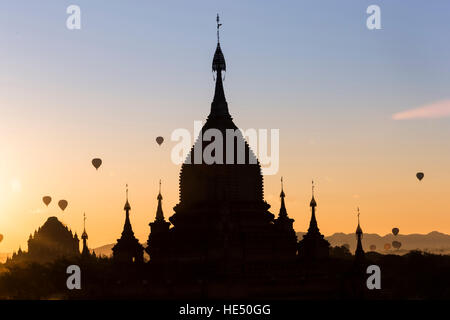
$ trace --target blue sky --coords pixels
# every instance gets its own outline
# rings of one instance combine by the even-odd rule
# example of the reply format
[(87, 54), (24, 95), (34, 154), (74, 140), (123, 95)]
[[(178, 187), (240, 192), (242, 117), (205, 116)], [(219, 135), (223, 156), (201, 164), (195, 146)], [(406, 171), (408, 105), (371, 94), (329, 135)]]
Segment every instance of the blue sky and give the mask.
[[(0, 209), (16, 213), (33, 211), (40, 204), (41, 190), (63, 189), (69, 179), (73, 186), (66, 188), (80, 197), (70, 202), (81, 213), (84, 201), (95, 201), (81, 196), (84, 186), (70, 175), (93, 156), (105, 155), (105, 169), (109, 158), (111, 181), (103, 183), (105, 202), (114, 197), (119, 203), (103, 209), (99, 203), (94, 210), (105, 211), (123, 207), (121, 196), (124, 183), (146, 185), (160, 178), (158, 170), (166, 172), (167, 209), (176, 204), (178, 167), (159, 167), (161, 156), (153, 151), (154, 137), (161, 135), (168, 137), (175, 128), (192, 128), (193, 121), (205, 119), (209, 111), (214, 86), (211, 63), (216, 44), (216, 12), (222, 16), (221, 42), (227, 65), (225, 89), (230, 111), (240, 128), (280, 128), (280, 174), (284, 174), (288, 193), (288, 204), (299, 230), (304, 230), (308, 220), (307, 209), (311, 178), (315, 177), (325, 206), (322, 227), (325, 234), (333, 233), (340, 213), (350, 215), (339, 231), (354, 230), (353, 210), (357, 206), (366, 207), (366, 223), (377, 233), (394, 211), (400, 215), (404, 231), (423, 232), (437, 229), (450, 232), (448, 216), (448, 195), (450, 177), (449, 118), (393, 121), (392, 114), (450, 99), (450, 26), (449, 22), (450, 2), (444, 1), (102, 1), (32, 1), (16, 0), (0, 2), (0, 134), (0, 194), (10, 180), (19, 181), (28, 200), (39, 199), (27, 207), (8, 195), (0, 196)], [(417, 170), (425, 170), (429, 197), (418, 203), (404, 204), (421, 193), (404, 177), (414, 177)], [(66, 29), (66, 9), (71, 3), (81, 7), (81, 30)], [(372, 4), (380, 5), (382, 30), (368, 30), (366, 8)], [(279, 176), (265, 178), (266, 199), (278, 208)], [(411, 214), (419, 219), (430, 198), (434, 203), (434, 220), (418, 224), (408, 220)], [(152, 213), (156, 202), (153, 196), (151, 202), (142, 199), (142, 208)], [(147, 235), (148, 215), (142, 218), (138, 234)], [(27, 236), (17, 232), (11, 247)], [(39, 174), (47, 169), (54, 174), (44, 180)], [(92, 241), (103, 244), (110, 240), (93, 236)], [(383, 210), (380, 197), (394, 207)], [(115, 225), (119, 229), (122, 222), (120, 209)], [(82, 217), (77, 217), (70, 223), (81, 226)], [(43, 223), (41, 218), (32, 221), (33, 228)]]

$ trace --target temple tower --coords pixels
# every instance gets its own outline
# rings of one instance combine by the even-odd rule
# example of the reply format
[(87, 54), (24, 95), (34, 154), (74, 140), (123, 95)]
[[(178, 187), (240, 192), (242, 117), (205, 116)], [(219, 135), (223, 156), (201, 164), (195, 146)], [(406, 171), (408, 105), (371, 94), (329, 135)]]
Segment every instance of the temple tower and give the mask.
[(357, 245), (355, 253), (355, 261), (358, 262), (363, 262), (363, 261), (365, 257), (365, 253), (362, 246), (362, 242), (363, 232), (360, 226), (360, 212), (358, 207), (357, 210), (358, 223), (356, 231)]
[(316, 209), (317, 205), (316, 201), (314, 197), (314, 182), (312, 182), (312, 198), (310, 203), (311, 211), (311, 217), (308, 232), (299, 243), (298, 248), (299, 257), (303, 260), (313, 260), (324, 259), (329, 257), (329, 249), (330, 245), (328, 241), (324, 239), (324, 236), (320, 233), (317, 222), (316, 217)]
[(278, 217), (274, 222), (275, 226), (278, 228), (280, 235), (285, 238), (285, 242), (291, 245), (280, 248), (280, 252), (284, 256), (294, 257), (296, 253), (297, 249), (297, 237), (295, 231), (293, 227), (294, 219), (289, 218), (285, 204), (285, 194), (283, 186), (283, 177), (281, 177), (281, 191), (280, 195), (281, 203), (279, 212)]
[[(226, 64), (220, 43), (219, 32), (221, 25), (217, 16), (217, 44), (212, 63), (212, 70), (215, 75), (215, 91), (209, 115), (195, 143), (181, 168), (180, 175), (180, 195), (179, 202), (174, 208), (175, 213), (168, 219), (173, 226), (170, 230), (166, 249), (160, 251), (161, 259), (170, 255), (172, 262), (210, 264), (221, 266), (242, 265), (243, 262), (276, 260), (281, 248), (296, 245), (296, 241), (284, 236), (285, 231), (280, 229), (274, 222), (274, 216), (269, 210), (270, 206), (263, 198), (263, 178), (260, 164), (231, 117), (224, 92), (223, 77), (226, 70)], [(151, 239), (148, 250), (152, 252), (153, 244)], [(291, 254), (295, 257), (295, 250)], [(151, 224), (152, 234), (154, 229)]]
[(148, 239), (146, 251), (149, 255), (151, 260), (164, 260), (168, 255), (167, 250), (169, 250), (166, 246), (168, 239), (168, 235), (169, 231), (170, 223), (166, 221), (163, 212), (162, 206), (161, 183), (160, 179), (159, 186), (159, 192), (157, 197), (158, 203), (157, 207), (155, 220), (149, 224), (150, 226), (151, 232)]
[(130, 221), (129, 212), (131, 209), (128, 199), (128, 187), (127, 185), (126, 194), (126, 202), (124, 208), (125, 214), (126, 212), (124, 227), (120, 238), (112, 249), (113, 253), (113, 257), (115, 261), (128, 263), (135, 262), (143, 262), (143, 252), (144, 248), (139, 242), (134, 235)]
[(84, 224), (83, 232), (81, 237), (83, 241), (83, 246), (81, 255), (83, 256), (81, 257), (89, 257), (90, 255), (90, 253), (87, 245), (87, 241), (88, 237), (85, 226), (86, 218), (85, 212), (83, 215), (83, 226)]

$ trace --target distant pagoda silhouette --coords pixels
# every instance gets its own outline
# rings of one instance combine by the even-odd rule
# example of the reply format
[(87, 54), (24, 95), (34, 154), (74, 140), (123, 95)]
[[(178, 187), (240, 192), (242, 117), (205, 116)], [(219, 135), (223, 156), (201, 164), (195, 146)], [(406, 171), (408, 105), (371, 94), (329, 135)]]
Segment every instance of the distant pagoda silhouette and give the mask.
[(163, 198), (161, 194), (161, 180), (159, 183), (159, 192), (157, 197), (158, 203), (157, 207), (156, 216), (154, 222), (150, 223), (151, 232), (148, 239), (146, 251), (149, 255), (150, 259), (157, 260), (166, 262), (168, 248), (164, 248), (164, 246), (168, 241), (168, 234), (170, 223), (165, 220), (162, 208), (162, 200)]
[(87, 244), (88, 235), (87, 234), (85, 225), (86, 219), (86, 217), (84, 213), (83, 215), (83, 232), (81, 237), (83, 241), (83, 245), (81, 254), (82, 256), (82, 257), (86, 258), (90, 256), (90, 253)]
[[(260, 164), (234, 122), (229, 112), (223, 86), (223, 73), (227, 70), (219, 39), (219, 20), (217, 16), (217, 29), (218, 39), (211, 70), (215, 73), (215, 91), (210, 112), (198, 138), (187, 157), (180, 171), (180, 193), (179, 202), (174, 208), (175, 213), (168, 219), (174, 227), (168, 229), (166, 224), (151, 223), (152, 233), (167, 233), (166, 242), (157, 244), (150, 235), (148, 250), (153, 261), (160, 259), (183, 262), (238, 263), (249, 261), (263, 261), (289, 259), (295, 258), (296, 239), (293, 235), (292, 221), (285, 216), (285, 209), (276, 222), (273, 214), (268, 211), (270, 206), (263, 198), (263, 178)], [(228, 148), (224, 137), (223, 149), (214, 151), (215, 162), (211, 164), (201, 156), (206, 148), (211, 149), (213, 141), (204, 141), (203, 136), (208, 129), (214, 129), (226, 137), (228, 128), (234, 131), (234, 147)]]
[(285, 239), (285, 241), (288, 245), (279, 249), (279, 254), (284, 255), (295, 256), (297, 249), (297, 237), (294, 229), (293, 228), (294, 219), (289, 218), (285, 204), (285, 194), (283, 186), (283, 178), (281, 178), (281, 191), (280, 195), (281, 203), (279, 212), (278, 217), (274, 222), (276, 227)]
[(128, 199), (128, 187), (127, 185), (126, 194), (126, 202), (124, 208), (125, 214), (126, 212), (124, 227), (121, 236), (121, 238), (117, 240), (117, 242), (112, 249), (113, 253), (113, 258), (116, 262), (127, 263), (137, 262), (138, 263), (143, 262), (143, 247), (138, 240), (134, 235), (130, 221), (129, 212), (131, 209)]
[(303, 238), (299, 243), (298, 247), (298, 251), (299, 257), (303, 260), (313, 260), (324, 259), (329, 257), (329, 251), (330, 245), (328, 241), (324, 239), (324, 236), (320, 233), (317, 222), (316, 217), (315, 209), (317, 205), (314, 196), (314, 183), (313, 181), (312, 190), (312, 198), (310, 203), (311, 211), (311, 218), (308, 230), (306, 234)]
[(28, 242), (28, 252), (23, 251), (19, 248), (18, 252), (13, 254), (11, 261), (14, 262), (19, 262), (23, 261), (32, 262), (45, 263), (53, 261), (59, 258), (72, 258), (80, 255), (79, 248), (79, 239), (76, 233), (74, 235), (69, 228), (59, 221), (58, 218), (53, 216), (48, 218), (46, 222), (34, 232), (34, 236), (30, 234)]
[(365, 253), (362, 246), (362, 242), (363, 232), (360, 226), (360, 213), (359, 208), (357, 209), (358, 213), (357, 212), (358, 219), (358, 223), (356, 231), (357, 244), (355, 254), (355, 262), (358, 263), (363, 263), (365, 259)]

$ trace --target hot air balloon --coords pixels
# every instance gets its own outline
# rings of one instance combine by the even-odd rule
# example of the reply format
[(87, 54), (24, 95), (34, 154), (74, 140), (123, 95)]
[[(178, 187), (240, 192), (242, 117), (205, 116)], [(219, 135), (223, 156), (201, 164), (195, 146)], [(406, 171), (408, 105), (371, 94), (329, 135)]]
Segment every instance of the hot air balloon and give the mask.
[(102, 164), (102, 160), (99, 158), (95, 158), (93, 159), (92, 160), (92, 164), (96, 169), (97, 171), (98, 169), (101, 165)]
[(393, 247), (398, 250), (401, 246), (401, 242), (397, 241), (393, 241), (392, 244)]
[(416, 175), (417, 178), (420, 182), (424, 177), (424, 173), (422, 172), (418, 172)]
[(157, 145), (161, 145), (164, 141), (164, 138), (162, 136), (158, 136), (156, 139), (156, 142), (159, 144)]
[(394, 236), (397, 236), (398, 232), (399, 234), (399, 229), (395, 227), (395, 228), (392, 229), (392, 232)]
[(392, 246), (388, 243), (387, 242), (384, 246), (385, 251), (386, 250), (389, 250), (391, 247)]
[(48, 207), (48, 206), (51, 202), (52, 198), (49, 196), (44, 196), (42, 199), (45, 205)]
[(375, 251), (376, 249), (376, 245), (372, 244), (371, 246), (370, 244), (370, 249), (371, 251)]
[(0, 243), (3, 239), (4, 237), (1, 233), (0, 236)]
[(69, 203), (65, 200), (60, 200), (58, 203), (58, 205), (62, 211), (64, 211), (68, 204)]

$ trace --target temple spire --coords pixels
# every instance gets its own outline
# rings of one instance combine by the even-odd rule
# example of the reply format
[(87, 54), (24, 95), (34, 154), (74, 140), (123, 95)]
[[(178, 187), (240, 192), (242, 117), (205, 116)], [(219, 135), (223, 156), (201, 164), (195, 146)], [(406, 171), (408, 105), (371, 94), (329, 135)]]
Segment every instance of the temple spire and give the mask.
[(363, 259), (365, 254), (362, 245), (362, 238), (363, 232), (360, 226), (360, 211), (358, 206), (357, 210), (358, 224), (356, 231), (357, 243), (357, 247), (355, 253), (355, 257), (358, 262), (362, 260)]
[(113, 253), (113, 257), (115, 261), (128, 263), (135, 262), (143, 262), (143, 251), (144, 249), (134, 235), (130, 221), (129, 214), (131, 207), (128, 201), (128, 185), (126, 185), (126, 203), (124, 208), (126, 215), (124, 226), (121, 236), (121, 238), (117, 240), (117, 242), (112, 249)]
[(155, 221), (165, 221), (164, 216), (162, 208), (162, 198), (163, 200), (161, 193), (161, 179), (159, 182), (159, 192), (157, 197), (158, 203), (156, 215), (156, 217)]
[(226, 71), (226, 66), (225, 59), (220, 46), (219, 29), (222, 25), (220, 22), (219, 16), (218, 14), (216, 19), (217, 23), (217, 45), (212, 64), (212, 71), (216, 73), (216, 79), (215, 92), (211, 108), (210, 116), (212, 117), (229, 116), (228, 108), (224, 92), (222, 75), (222, 71)]
[(128, 198), (128, 184), (126, 184), (126, 202), (124, 208), (124, 209), (127, 213), (128, 216), (128, 211), (131, 210), (130, 203), (129, 205)]
[(284, 201), (285, 195), (283, 187), (283, 177), (281, 177), (281, 194), (280, 192), (281, 204), (279, 213), (279, 217), (282, 218), (287, 217), (287, 211), (285, 205), (285, 199)]
[(308, 231), (318, 232), (319, 230), (317, 224), (316, 216), (315, 213), (315, 209), (317, 205), (317, 204), (314, 197), (314, 181), (312, 181), (312, 198), (310, 203), (311, 211), (311, 216), (310, 225)]
[(358, 206), (357, 209), (357, 217), (358, 223), (357, 227), (356, 234), (361, 234), (362, 236), (362, 230), (360, 226), (360, 210)]
[(82, 256), (89, 256), (89, 250), (87, 246), (87, 242), (88, 236), (86, 232), (86, 216), (84, 212), (83, 215), (83, 232), (81, 237), (83, 241)]
[(131, 223), (130, 224), (129, 212), (131, 209), (131, 207), (128, 200), (128, 184), (126, 184), (126, 202), (124, 207), (124, 211), (126, 212), (125, 222), (124, 225), (124, 229), (122, 233), (124, 236), (124, 234), (128, 235), (129, 234), (134, 236), (134, 232), (133, 234)]
[(308, 261), (312, 261), (318, 259), (325, 259), (329, 257), (329, 251), (330, 245), (328, 241), (324, 239), (324, 236), (320, 233), (317, 222), (316, 218), (315, 211), (317, 204), (314, 197), (314, 191), (315, 187), (313, 180), (311, 185), (312, 194), (312, 198), (310, 202), (311, 212), (311, 218), (308, 230), (306, 234), (303, 238), (298, 245), (298, 253), (300, 258)]
[(220, 18), (218, 13), (216, 18), (217, 26), (217, 42), (219, 45), (220, 41), (219, 28), (223, 25), (220, 22)]

